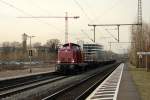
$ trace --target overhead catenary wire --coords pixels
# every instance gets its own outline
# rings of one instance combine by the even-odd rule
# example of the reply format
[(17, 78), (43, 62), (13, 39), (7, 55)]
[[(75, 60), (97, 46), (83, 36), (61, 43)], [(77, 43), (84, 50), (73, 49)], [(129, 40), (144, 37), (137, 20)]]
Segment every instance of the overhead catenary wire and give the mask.
[[(30, 3), (31, 1), (34, 6), (42, 11), (43, 11), (49, 15), (50, 16), (49, 14), (52, 12), (50, 12), (46, 9), (42, 8), (36, 1), (36, 3), (32, 0), (30, 0)], [(65, 30), (59, 29), (57, 27), (53, 26), (54, 27), (58, 30), (60, 31), (60, 33)], [(35, 19), (38, 17), (32, 16), (30, 17), (35, 17)], [(52, 26), (51, 23), (50, 25)], [(46, 23), (47, 23), (47, 22), (46, 21)], [(49, 24), (49, 23), (48, 22), (48, 24)]]
[(117, 0), (111, 5), (113, 6), (110, 6), (107, 10), (102, 13), (101, 14), (101, 15), (95, 18), (94, 21), (96, 21), (96, 22), (103, 18), (104, 18), (105, 15), (109, 13), (116, 7), (118, 6), (115, 6), (119, 3), (120, 3), (121, 0)]
[(109, 29), (105, 29), (106, 32), (112, 37), (113, 37), (113, 40), (114, 38), (117, 42), (118, 40), (115, 36), (110, 33), (111, 32), (107, 30)]
[(94, 40), (90, 38), (88, 34), (83, 30), (81, 30), (82, 34), (83, 32), (84, 34), (87, 38), (93, 42), (94, 42)]
[(81, 5), (77, 0), (73, 0), (76, 4), (81, 10), (83, 13), (87, 18), (91, 23), (92, 21), (92, 20), (88, 15), (84, 9)]
[(42, 7), (36, 2), (36, 3), (32, 0), (29, 1), (32, 2), (33, 6), (34, 6), (41, 10), (42, 11), (43, 11), (47, 14), (48, 14), (52, 13), (46, 9)]
[[(88, 15), (84, 9), (81, 5), (77, 0), (74, 0), (74, 1), (78, 6), (84, 14), (86, 16), (90, 22), (94, 22), (93, 21)], [(112, 6), (110, 7), (113, 8), (116, 4), (117, 3), (118, 3), (118, 0), (117, 1), (117, 2), (114, 2), (116, 3)], [(117, 39), (113, 36), (112, 35), (112, 34), (111, 35), (115, 40)], [(111, 32), (108, 32), (108, 30), (105, 31), (109, 33)]]
[[(120, 1), (121, 0), (116, 0), (112, 6), (109, 6), (111, 7), (107, 9), (109, 10), (102, 12), (104, 13), (100, 15), (102, 16), (99, 16), (92, 21), (95, 21), (95, 19), (97, 23), (101, 17), (102, 19), (105, 15), (105, 14), (109, 13), (112, 9), (116, 7), (116, 6)], [(115, 36), (113, 36), (108, 30), (104, 30), (108, 33), (116, 40)], [(98, 29), (97, 28), (97, 30), (98, 30)]]
[[(86, 17), (88, 17), (86, 18), (90, 21), (88, 22), (93, 22), (93, 19), (90, 18), (82, 6), (77, 0), (73, 0), (76, 4), (81, 10), (85, 16)], [(90, 39), (92, 42), (95, 41), (89, 38), (87, 39)]]
[(2, 1), (2, 3), (7, 5), (12, 8), (13, 8), (20, 12), (24, 14), (26, 14), (31, 16), (32, 15), (23, 10), (15, 6), (14, 5), (7, 2), (3, 0), (0, 0), (1, 3)]
[[(19, 12), (32, 17), (33, 15), (29, 13), (24, 10), (19, 8), (12, 4), (6, 1), (2, 0), (0, 0), (0, 2), (18, 11)], [(58, 31), (59, 29), (60, 32), (58, 33), (61, 33), (63, 31), (54, 26), (46, 22), (44, 22), (38, 19), (34, 19), (39, 22), (50, 26), (54, 28)]]

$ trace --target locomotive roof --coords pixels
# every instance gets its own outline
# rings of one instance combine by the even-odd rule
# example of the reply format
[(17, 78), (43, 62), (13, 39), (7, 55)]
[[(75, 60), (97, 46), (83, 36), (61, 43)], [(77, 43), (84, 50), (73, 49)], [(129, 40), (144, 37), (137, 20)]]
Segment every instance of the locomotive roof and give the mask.
[(69, 44), (72, 46), (76, 46), (81, 47), (77, 44), (73, 43), (67, 43), (62, 46), (64, 47), (69, 46)]

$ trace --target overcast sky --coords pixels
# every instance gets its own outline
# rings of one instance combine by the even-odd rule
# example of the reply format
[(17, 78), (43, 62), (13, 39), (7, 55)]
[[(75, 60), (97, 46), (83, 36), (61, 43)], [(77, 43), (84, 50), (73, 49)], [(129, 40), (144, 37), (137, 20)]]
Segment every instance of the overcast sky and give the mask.
[[(93, 38), (93, 27), (89, 27), (88, 24), (114, 24), (123, 23), (121, 24), (130, 23), (135, 23), (137, 20), (137, 4), (138, 0), (0, 0), (0, 43), (1, 43), (5, 41), (17, 41), (21, 42), (22, 40), (21, 34), (26, 33), (30, 35), (34, 35), (37, 37), (33, 38), (33, 42), (40, 42), (44, 43), (49, 39), (56, 38), (60, 39), (63, 44), (64, 40), (65, 19), (48, 18), (44, 19), (44, 18), (39, 19), (19, 18), (16, 17), (44, 16), (65, 16), (65, 12), (68, 12), (68, 16), (80, 16), (80, 18), (78, 19), (69, 19), (69, 41), (74, 42), (78, 40), (83, 40), (87, 42), (90, 42), (90, 38), (89, 40), (88, 37)], [(116, 27), (97, 27), (96, 30), (96, 42), (99, 43), (105, 43), (105, 45), (108, 45), (108, 42), (115, 42), (114, 38), (110, 38), (111, 34), (117, 38), (117, 32)], [(150, 15), (149, 11), (150, 7), (150, 1), (148, 0), (142, 0), (143, 4), (142, 3), (143, 9), (143, 21), (149, 23), (150, 21)], [(120, 41), (130, 41), (130, 27), (124, 26), (120, 28)], [(127, 46), (123, 47), (120, 46), (116, 46), (116, 48), (124, 49)]]

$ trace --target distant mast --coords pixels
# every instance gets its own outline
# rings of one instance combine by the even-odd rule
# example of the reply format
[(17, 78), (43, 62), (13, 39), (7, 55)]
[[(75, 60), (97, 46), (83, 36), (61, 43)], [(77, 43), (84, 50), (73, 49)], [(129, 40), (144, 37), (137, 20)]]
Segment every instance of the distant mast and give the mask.
[(23, 39), (22, 43), (23, 49), (23, 53), (26, 53), (27, 49), (27, 34), (24, 33), (22, 36), (22, 41)]

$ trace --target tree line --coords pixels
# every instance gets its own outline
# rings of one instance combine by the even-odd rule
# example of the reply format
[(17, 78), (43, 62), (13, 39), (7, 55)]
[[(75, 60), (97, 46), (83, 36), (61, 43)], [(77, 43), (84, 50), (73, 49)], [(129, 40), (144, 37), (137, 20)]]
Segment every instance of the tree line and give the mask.
[[(149, 52), (150, 50), (150, 24), (146, 23), (143, 23), (142, 26), (143, 27), (139, 26), (132, 26), (131, 29), (131, 34), (132, 32), (131, 36), (131, 40), (132, 42), (130, 52), (130, 61), (132, 64), (137, 66), (138, 67), (145, 67), (146, 63), (146, 56), (139, 56), (138, 57), (137, 52)], [(150, 56), (148, 56), (147, 63), (148, 66), (150, 66)], [(139, 30), (140, 28), (141, 27), (141, 30)]]
[[(55, 60), (56, 58), (57, 50), (60, 44), (60, 40), (56, 39), (48, 39), (46, 43), (42, 45), (42, 43), (38, 42), (32, 44), (33, 54), (33, 60)], [(15, 42), (11, 42), (5, 41), (7, 42), (3, 42), (0, 48), (0, 60), (3, 61), (19, 60), (28, 60), (28, 49), (27, 51), (24, 55), (23, 50), (23, 44), (19, 42), (13, 41)], [(27, 43), (27, 48), (29, 48), (29, 46)]]

